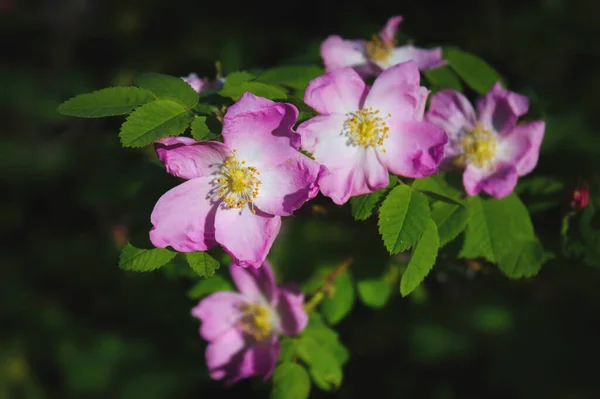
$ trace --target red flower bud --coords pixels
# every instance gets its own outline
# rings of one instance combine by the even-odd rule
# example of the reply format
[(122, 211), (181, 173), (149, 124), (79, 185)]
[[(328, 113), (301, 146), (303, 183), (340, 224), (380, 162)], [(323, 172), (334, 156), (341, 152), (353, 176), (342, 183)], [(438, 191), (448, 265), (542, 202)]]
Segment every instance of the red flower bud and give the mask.
[(585, 208), (588, 203), (589, 197), (589, 190), (585, 187), (578, 187), (573, 191), (570, 204), (571, 208), (578, 210)]

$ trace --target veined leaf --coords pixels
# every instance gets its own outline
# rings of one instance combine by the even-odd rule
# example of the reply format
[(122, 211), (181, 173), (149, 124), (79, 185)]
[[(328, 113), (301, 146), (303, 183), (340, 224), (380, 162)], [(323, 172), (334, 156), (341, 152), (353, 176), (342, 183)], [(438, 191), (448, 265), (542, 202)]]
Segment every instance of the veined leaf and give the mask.
[(407, 185), (400, 185), (393, 189), (384, 201), (380, 209), (379, 218), (379, 231), (383, 239), (384, 244), (387, 250), (392, 254), (407, 250), (417, 242), (425, 230), (426, 224), (430, 217), (430, 210), (427, 200), (423, 194), (412, 190)]
[(135, 79), (134, 84), (139, 87), (149, 90), (162, 100), (171, 100), (189, 109), (195, 106), (198, 102), (199, 96), (188, 83), (181, 79), (173, 76), (155, 73), (145, 73), (140, 75)]
[(207, 278), (213, 276), (216, 270), (220, 268), (220, 263), (209, 255), (209, 254), (203, 251), (196, 252), (188, 252), (184, 254), (187, 261), (189, 265), (199, 276)]
[(276, 367), (273, 374), (273, 389), (271, 395), (271, 399), (305, 399), (309, 397), (311, 385), (309, 376), (305, 368), (296, 363), (290, 362), (285, 362)]
[(456, 49), (448, 49), (444, 51), (444, 58), (447, 59), (452, 69), (464, 80), (467, 85), (480, 94), (485, 94), (491, 89), (495, 82), (499, 81), (504, 85), (503, 79), (499, 73), (487, 63), (478, 57), (472, 54)]
[(424, 279), (429, 273), (435, 263), (439, 248), (439, 238), (436, 223), (430, 218), (426, 224), (425, 231), (417, 244), (407, 268), (402, 277), (400, 284), (400, 291), (403, 296), (410, 294)]
[(110, 87), (90, 93), (82, 94), (63, 102), (58, 108), (58, 112), (64, 115), (90, 118), (94, 118), (127, 114), (134, 109), (156, 99), (152, 92), (144, 89), (133, 87)]
[(126, 121), (121, 127), (119, 134), (123, 147), (141, 147), (152, 143), (155, 141), (168, 136), (176, 136), (181, 134), (186, 130), (190, 123), (193, 115), (185, 109), (181, 104), (168, 100), (157, 100), (157, 101), (143, 105), (130, 114)]
[(119, 267), (124, 270), (131, 271), (150, 271), (155, 270), (165, 265), (175, 257), (177, 253), (165, 248), (158, 248), (146, 249), (136, 248), (128, 242), (122, 250), (119, 260)]

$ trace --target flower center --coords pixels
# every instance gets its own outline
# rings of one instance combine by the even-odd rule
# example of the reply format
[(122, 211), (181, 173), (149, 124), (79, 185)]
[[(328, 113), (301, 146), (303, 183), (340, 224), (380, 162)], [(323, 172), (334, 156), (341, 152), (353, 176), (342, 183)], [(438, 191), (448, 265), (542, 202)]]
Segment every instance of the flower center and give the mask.
[[(255, 167), (247, 166), (245, 161), (240, 162), (237, 158), (236, 149), (233, 149), (233, 155), (226, 158), (219, 172), (220, 176), (217, 180), (219, 188), (219, 197), (223, 199), (226, 205), (232, 208), (242, 208), (256, 198), (259, 192), (259, 187), (262, 183), (258, 178), (259, 172)], [(254, 207), (251, 212), (255, 212)]]
[[(343, 133), (348, 136), (352, 144), (360, 145), (366, 147), (372, 146), (373, 147), (382, 146), (384, 141), (388, 136), (390, 129), (385, 120), (379, 115), (380, 111), (369, 107), (352, 113), (347, 114), (348, 118), (344, 124)], [(392, 117), (389, 113), (386, 118)], [(384, 147), (381, 151), (385, 152)]]
[(371, 41), (365, 41), (365, 51), (367, 58), (373, 61), (386, 61), (390, 55), (392, 50), (394, 47), (394, 43), (386, 43), (377, 35), (373, 33)]
[(258, 304), (251, 304), (245, 303), (240, 306), (241, 311), (244, 313), (243, 317), (239, 320), (238, 328), (252, 336), (258, 341), (263, 340), (269, 336), (273, 330), (272, 321), (269, 309), (266, 306)]
[(484, 168), (488, 166), (493, 159), (496, 152), (497, 143), (497, 139), (494, 133), (484, 128), (478, 123), (477, 123), (474, 129), (466, 134), (463, 139), (461, 145), (463, 153), (459, 158), (460, 163), (465, 163), (474, 164), (480, 168)]

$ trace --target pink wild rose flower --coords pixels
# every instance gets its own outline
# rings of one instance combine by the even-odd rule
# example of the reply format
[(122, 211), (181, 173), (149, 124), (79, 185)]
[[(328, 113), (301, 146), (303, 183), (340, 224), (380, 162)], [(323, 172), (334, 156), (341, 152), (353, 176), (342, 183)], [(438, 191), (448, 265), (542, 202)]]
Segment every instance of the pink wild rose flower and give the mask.
[(414, 61), (420, 70), (425, 70), (437, 68), (448, 63), (443, 58), (441, 48), (424, 49), (408, 45), (397, 47), (395, 37), (399, 25), (404, 19), (400, 16), (394, 16), (389, 19), (383, 29), (376, 35), (374, 34), (371, 41), (361, 40), (348, 40), (336, 35), (329, 36), (322, 44), (320, 51), (327, 71), (347, 67), (353, 67), (363, 76), (378, 75), (381, 71), (398, 64), (410, 60)]
[(241, 265), (259, 267), (263, 262), (280, 228), (281, 216), (290, 215), (306, 201), (313, 198), (318, 192), (318, 179), (326, 169), (299, 152), (300, 136), (291, 129), (297, 120), (298, 110), (291, 104), (279, 103), (246, 92), (238, 101), (229, 107), (224, 117), (222, 133), (223, 143), (212, 141), (198, 142), (188, 137), (171, 137), (160, 140), (155, 144), (156, 152), (169, 173), (187, 181), (165, 193), (157, 202), (151, 215), (152, 228), (149, 237), (155, 246), (161, 248), (169, 246), (180, 252), (205, 251), (219, 244)]
[(463, 183), (468, 195), (473, 196), (483, 191), (496, 198), (506, 197), (515, 189), (518, 177), (530, 173), (536, 166), (545, 128), (544, 121), (536, 121), (517, 125), (517, 119), (528, 111), (529, 103), (527, 97), (504, 89), (500, 83), (496, 83), (488, 93), (476, 101), (477, 116), (472, 106), (465, 96), (453, 90), (445, 89), (432, 96), (429, 109), (426, 115), (427, 120), (445, 129), (450, 141), (445, 149), (443, 164), (447, 169), (464, 168)]
[(219, 78), (213, 81), (206, 77), (200, 78), (196, 73), (191, 73), (185, 77), (181, 77), (181, 79), (188, 83), (197, 93), (214, 90), (220, 90), (224, 84), (225, 78)]
[(206, 360), (211, 378), (222, 379), (228, 384), (233, 384), (241, 379), (253, 376), (261, 376), (266, 380), (272, 374), (280, 348), (278, 334), (293, 336), (301, 332), (307, 325), (308, 317), (303, 307), (303, 294), (293, 287), (277, 287), (270, 265), (266, 262), (259, 268), (245, 268), (235, 264), (230, 264), (230, 273), (239, 292), (217, 292), (203, 299), (192, 311), (192, 315), (201, 320), (200, 336), (209, 342), (206, 351)]
[(319, 180), (321, 192), (332, 199), (336, 204), (344, 204), (350, 197), (368, 193), (387, 186), (389, 182), (388, 171), (401, 176), (413, 178), (425, 177), (437, 172), (447, 138), (443, 130), (434, 124), (423, 121), (424, 107), (429, 91), (420, 85), (420, 76), (416, 64), (411, 60), (385, 70), (375, 81), (372, 87), (368, 87), (355, 70), (351, 68), (338, 69), (316, 78), (309, 83), (305, 93), (305, 102), (321, 114), (306, 121), (297, 128), (302, 138), (302, 148), (312, 153), (316, 161), (324, 165), (330, 173)]

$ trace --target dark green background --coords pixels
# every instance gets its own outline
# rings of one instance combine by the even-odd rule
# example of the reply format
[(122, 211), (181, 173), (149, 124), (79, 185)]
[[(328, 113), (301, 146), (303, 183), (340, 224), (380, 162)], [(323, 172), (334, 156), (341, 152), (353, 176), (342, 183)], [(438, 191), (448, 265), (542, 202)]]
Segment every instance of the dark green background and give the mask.
[[(225, 72), (284, 63), (320, 63), (317, 46), (327, 35), (337, 33), (349, 38), (369, 38), (392, 15), (404, 15), (401, 40), (413, 39), (418, 46), (454, 45), (483, 57), (505, 75), (511, 87), (532, 97), (532, 115), (549, 121), (537, 174), (562, 180), (566, 188), (551, 198), (552, 206), (533, 215), (538, 235), (557, 256), (534, 280), (510, 281), (491, 267), (475, 273), (462, 263), (438, 265), (426, 281), (426, 290), (403, 300), (397, 294), (384, 310), (371, 310), (358, 302), (353, 313), (336, 328), (352, 353), (340, 391), (331, 395), (314, 392), (314, 397), (362, 398), (368, 396), (422, 398), (600, 398), (597, 360), (600, 355), (600, 273), (597, 268), (561, 258), (559, 248), (560, 221), (568, 203), (569, 191), (580, 182), (596, 183), (600, 144), (597, 119), (600, 106), (600, 3), (592, 0), (499, 1), (367, 1), (362, 3), (265, 1), (243, 3), (192, 1), (71, 0), (37, 1), (1, 0), (0, 133), (0, 231), (0, 398), (78, 398), (267, 397), (269, 385), (256, 380), (242, 382), (228, 391), (208, 379), (204, 364), (204, 343), (197, 335), (198, 323), (188, 314), (193, 303), (184, 295), (195, 280), (180, 264), (149, 274), (124, 273), (117, 268), (118, 247), (128, 235), (147, 235), (149, 214), (156, 199), (176, 182), (154, 164), (152, 150), (121, 149), (116, 135), (121, 119), (84, 120), (59, 116), (55, 106), (76, 94), (118, 84), (129, 84), (137, 73), (151, 71), (181, 76), (193, 71), (206, 76), (214, 76), (214, 62), (221, 59)], [(287, 278), (306, 275), (322, 260), (335, 262), (360, 251), (364, 258), (355, 273), (383, 268), (378, 262), (383, 252), (374, 221), (361, 223), (350, 220), (348, 206), (337, 210), (329, 200), (318, 198), (328, 213), (312, 213), (309, 204), (286, 222), (286, 232), (273, 250)]]

